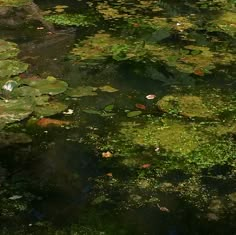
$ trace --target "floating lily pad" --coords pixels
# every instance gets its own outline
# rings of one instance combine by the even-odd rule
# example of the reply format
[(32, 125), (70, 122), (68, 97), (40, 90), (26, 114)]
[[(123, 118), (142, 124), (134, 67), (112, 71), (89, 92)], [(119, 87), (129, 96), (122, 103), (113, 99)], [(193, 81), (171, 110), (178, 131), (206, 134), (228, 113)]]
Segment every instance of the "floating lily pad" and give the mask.
[(110, 92), (111, 93), (116, 92), (119, 90), (109, 85), (106, 85), (104, 86), (99, 87), (100, 90), (104, 92)]
[(0, 132), (0, 148), (7, 147), (16, 144), (27, 144), (32, 142), (32, 140), (30, 136), (24, 133), (5, 132)]
[(0, 60), (13, 58), (17, 56), (19, 52), (19, 48), (18, 48), (17, 44), (11, 42), (5, 41), (0, 39)]
[(28, 64), (21, 62), (17, 60), (0, 60), (0, 77), (3, 78), (9, 77), (20, 74), (21, 73), (27, 70), (28, 66)]
[(69, 85), (65, 82), (57, 79), (51, 76), (50, 75), (47, 79), (29, 80), (25, 81), (25, 83), (32, 87), (38, 89), (42, 95), (43, 94), (55, 95), (63, 93), (67, 90), (68, 86)]
[(129, 117), (129, 118), (138, 116), (142, 114), (142, 111), (132, 111), (127, 113), (127, 117)]
[(34, 88), (29, 86), (21, 86), (23, 87), (19, 87), (14, 90), (12, 94), (12, 96), (17, 97), (28, 97), (39, 96), (41, 95), (41, 91), (40, 93), (39, 89)]
[(67, 94), (68, 96), (76, 98), (77, 97), (91, 96), (95, 96), (98, 94), (95, 92), (97, 89), (96, 87), (86, 86), (80, 86), (75, 88), (69, 89), (68, 88)]
[(13, 99), (5, 101), (6, 100), (0, 100), (0, 126), (2, 126), (2, 127), (6, 124), (11, 123), (22, 120), (26, 118), (32, 113), (33, 109), (33, 104), (31, 100), (23, 98), (19, 98), (17, 99)]
[(45, 117), (54, 115), (62, 112), (68, 108), (69, 107), (65, 104), (60, 102), (51, 101), (41, 106), (37, 105), (34, 110), (34, 114), (41, 117), (41, 116)]
[(114, 109), (114, 105), (112, 104), (108, 105), (104, 108), (104, 111), (109, 112), (110, 112)]

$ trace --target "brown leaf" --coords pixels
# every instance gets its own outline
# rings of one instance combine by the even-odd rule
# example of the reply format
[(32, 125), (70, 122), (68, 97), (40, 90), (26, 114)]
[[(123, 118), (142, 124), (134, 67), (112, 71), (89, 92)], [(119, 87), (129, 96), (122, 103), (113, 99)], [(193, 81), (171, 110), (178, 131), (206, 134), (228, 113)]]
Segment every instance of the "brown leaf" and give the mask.
[(142, 104), (137, 103), (136, 105), (135, 103), (136, 108), (138, 108), (144, 110), (146, 109), (146, 106)]

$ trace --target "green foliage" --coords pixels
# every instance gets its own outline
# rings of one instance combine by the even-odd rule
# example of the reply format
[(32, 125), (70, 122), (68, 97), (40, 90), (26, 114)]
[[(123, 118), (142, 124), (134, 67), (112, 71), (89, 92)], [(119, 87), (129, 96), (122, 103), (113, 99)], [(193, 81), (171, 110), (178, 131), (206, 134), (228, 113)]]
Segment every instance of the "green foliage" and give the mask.
[(90, 18), (84, 15), (78, 14), (74, 14), (62, 13), (64, 14), (53, 15), (49, 15), (44, 17), (46, 21), (53, 23), (57, 25), (64, 26), (85, 26), (83, 27), (94, 25), (94, 21)]

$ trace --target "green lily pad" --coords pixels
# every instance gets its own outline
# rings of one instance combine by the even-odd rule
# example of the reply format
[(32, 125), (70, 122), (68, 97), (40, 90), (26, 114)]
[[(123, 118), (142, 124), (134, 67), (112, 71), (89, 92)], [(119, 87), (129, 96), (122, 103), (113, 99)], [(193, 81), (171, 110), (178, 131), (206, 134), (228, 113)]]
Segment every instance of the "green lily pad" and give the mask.
[(127, 117), (129, 117), (129, 118), (138, 116), (142, 114), (142, 111), (132, 111), (127, 113)]
[(28, 86), (21, 86), (23, 87), (19, 87), (14, 90), (12, 94), (12, 96), (17, 97), (27, 97), (40, 96), (41, 94), (39, 90), (35, 88)]
[(109, 112), (110, 112), (114, 109), (114, 105), (112, 104), (108, 105), (104, 108), (104, 111)]
[(49, 101), (50, 96), (48, 95), (41, 95), (43, 96), (34, 97), (34, 101), (36, 105), (41, 106), (47, 105)]
[(18, 121), (20, 121), (26, 118), (32, 113), (33, 109), (33, 104), (31, 100), (23, 98), (17, 98), (19, 99), (4, 100), (0, 100), (0, 126), (4, 127), (6, 124), (11, 123)]
[(98, 94), (95, 92), (97, 89), (96, 87), (86, 86), (80, 86), (75, 88), (69, 89), (68, 88), (67, 95), (71, 97), (72, 97), (76, 98), (74, 97), (92, 96), (96, 96)]
[(28, 66), (28, 64), (21, 62), (17, 60), (0, 60), (0, 77), (3, 78), (9, 77), (20, 74), (21, 73), (27, 70)]
[(34, 113), (37, 116), (43, 116), (43, 117), (47, 116), (51, 116), (62, 112), (68, 108), (69, 107), (65, 104), (60, 102), (58, 102), (52, 101), (54, 102), (49, 102), (44, 105), (40, 106), (39, 105), (35, 106)]
[(107, 85), (99, 87), (100, 90), (104, 92), (110, 92), (111, 93), (116, 92), (119, 90), (115, 88), (113, 88), (113, 87), (109, 85)]
[(50, 75), (47, 79), (29, 80), (24, 82), (30, 86), (39, 90), (41, 94), (57, 95), (58, 94), (64, 93), (67, 89), (68, 88), (68, 84), (65, 82), (57, 79), (51, 76)]
[(0, 60), (13, 58), (17, 56), (19, 52), (19, 48), (18, 48), (17, 44), (3, 40), (0, 39)]

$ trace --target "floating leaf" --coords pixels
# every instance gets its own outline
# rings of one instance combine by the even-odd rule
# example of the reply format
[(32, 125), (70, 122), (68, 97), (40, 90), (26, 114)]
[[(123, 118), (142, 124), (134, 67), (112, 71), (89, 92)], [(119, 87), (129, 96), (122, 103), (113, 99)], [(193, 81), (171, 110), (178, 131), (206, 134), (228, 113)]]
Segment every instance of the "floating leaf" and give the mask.
[(22, 86), (17, 88), (16, 88), (12, 94), (12, 96), (17, 97), (21, 96), (22, 97), (30, 97), (39, 96), (41, 95), (41, 91), (40, 93), (39, 89), (34, 88), (29, 86)]
[(131, 118), (132, 117), (138, 116), (143, 113), (141, 112), (143, 111), (132, 111), (128, 113), (127, 112), (127, 117)]
[(1, 78), (5, 78), (20, 74), (21, 73), (27, 70), (28, 66), (26, 63), (21, 62), (17, 60), (0, 60), (0, 76)]
[(139, 103), (135, 104), (135, 107), (140, 108), (138, 109), (146, 110), (146, 106), (142, 104), (137, 104)]
[(104, 109), (104, 111), (109, 112), (110, 112), (114, 109), (114, 105), (112, 103), (111, 105), (107, 105)]
[(0, 100), (0, 126), (22, 120), (29, 116), (32, 113), (33, 109), (33, 104), (31, 100), (23, 98), (17, 98), (19, 99), (4, 100)]
[(65, 82), (57, 79), (51, 76), (50, 76), (46, 79), (28, 80), (24, 80), (26, 84), (27, 84), (32, 87), (37, 89), (43, 94), (55, 95), (63, 93), (67, 90), (68, 86), (69, 85)]
[(17, 56), (19, 52), (19, 48), (18, 48), (17, 44), (10, 42), (5, 41), (0, 39), (0, 60), (10, 59), (15, 57)]
[(75, 88), (70, 89), (69, 88), (67, 92), (66, 92), (68, 96), (73, 97), (78, 97), (91, 96), (95, 96), (98, 94), (95, 92), (97, 89), (96, 87), (86, 86), (80, 86)]
[(111, 93), (116, 92), (119, 90), (115, 88), (113, 88), (113, 87), (109, 85), (107, 85), (99, 87), (100, 90), (104, 92), (110, 92)]
[(34, 114), (38, 116), (51, 116), (62, 112), (68, 108), (69, 107), (65, 104), (60, 102), (52, 101), (40, 106), (35, 106), (34, 110)]

